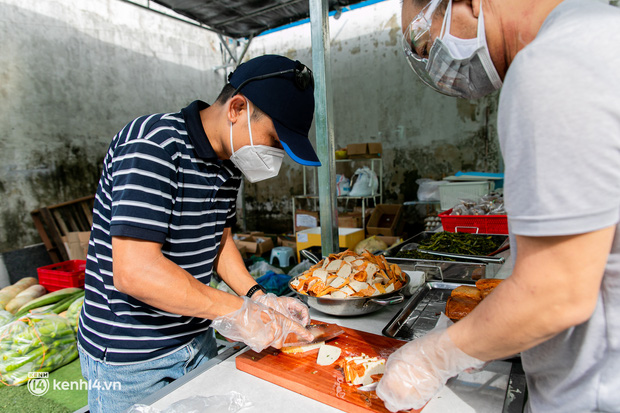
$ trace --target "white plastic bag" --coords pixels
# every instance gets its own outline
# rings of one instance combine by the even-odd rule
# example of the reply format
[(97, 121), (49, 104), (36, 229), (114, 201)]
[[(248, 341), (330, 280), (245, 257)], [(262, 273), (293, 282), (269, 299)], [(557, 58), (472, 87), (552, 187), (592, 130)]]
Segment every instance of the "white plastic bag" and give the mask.
[(366, 166), (361, 168), (357, 169), (352, 178), (351, 177), (351, 182), (355, 181), (352, 185), (351, 190), (348, 196), (353, 196), (358, 197), (376, 195), (378, 190), (378, 178), (375, 172)]
[(309, 260), (303, 260), (298, 264), (293, 267), (289, 272), (288, 274), (290, 277), (294, 277), (303, 273), (308, 270), (309, 270), (312, 265)]
[(126, 413), (235, 413), (242, 409), (253, 406), (242, 394), (232, 391), (224, 395), (218, 395), (205, 397), (203, 396), (194, 396), (180, 400), (172, 404), (163, 410), (144, 405), (138, 404), (133, 405)]
[(346, 178), (344, 175), (338, 174), (336, 176), (336, 184), (337, 196), (343, 196), (347, 195), (351, 192), (350, 179)]
[(439, 186), (446, 182), (440, 181), (435, 181), (431, 179), (424, 178), (416, 180), (416, 182), (419, 185), (417, 195), (419, 201), (440, 201)]
[(279, 268), (275, 267), (271, 265), (266, 261), (257, 261), (249, 267), (249, 272), (254, 279), (257, 279), (271, 271), (278, 274), (282, 274), (285, 272)]

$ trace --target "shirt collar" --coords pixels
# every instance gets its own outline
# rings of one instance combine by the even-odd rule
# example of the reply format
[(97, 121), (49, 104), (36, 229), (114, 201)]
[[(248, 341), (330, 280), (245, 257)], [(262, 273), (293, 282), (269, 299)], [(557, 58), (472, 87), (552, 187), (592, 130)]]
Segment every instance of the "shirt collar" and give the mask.
[(189, 138), (198, 156), (206, 160), (217, 160), (218, 158), (212, 147), (204, 130), (199, 112), (209, 107), (209, 104), (199, 100), (196, 100), (185, 108), (181, 110), (181, 112), (185, 120), (187, 130)]

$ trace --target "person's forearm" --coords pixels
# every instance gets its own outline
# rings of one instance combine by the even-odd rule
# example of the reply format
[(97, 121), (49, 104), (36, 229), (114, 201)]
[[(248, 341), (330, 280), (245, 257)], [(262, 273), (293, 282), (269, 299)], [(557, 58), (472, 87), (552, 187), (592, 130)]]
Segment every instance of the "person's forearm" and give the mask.
[(491, 360), (510, 356), (533, 347), (547, 340), (568, 328), (587, 321), (595, 308), (605, 266), (615, 231), (615, 226), (577, 236), (552, 237), (517, 237), (518, 254), (513, 274), (503, 282), (466, 317), (447, 329), (451, 338), (462, 351), (481, 360)]
[(564, 326), (549, 318), (550, 307), (546, 306), (548, 301), (530, 293), (510, 278), (497, 287), (495, 291), (485, 299), (466, 317), (449, 327), (448, 332), (454, 343), (463, 351), (469, 355), (485, 361), (508, 357), (530, 348), (552, 337), (564, 329)]
[[(245, 295), (248, 291), (256, 282), (249, 273), (241, 256), (232, 238), (231, 230), (227, 227), (222, 237), (220, 248), (217, 260), (214, 265), (215, 270), (220, 277), (224, 280), (229, 287), (239, 295)], [(256, 296), (262, 295), (262, 291), (255, 292)]]
[(189, 273), (168, 259), (151, 243), (142, 243), (143, 247), (136, 247), (136, 241), (119, 239), (115, 237), (113, 241), (114, 261), (114, 285), (120, 291), (161, 310), (176, 314), (212, 319), (218, 316), (230, 313), (240, 308), (242, 304), (241, 298), (207, 286), (197, 280)]

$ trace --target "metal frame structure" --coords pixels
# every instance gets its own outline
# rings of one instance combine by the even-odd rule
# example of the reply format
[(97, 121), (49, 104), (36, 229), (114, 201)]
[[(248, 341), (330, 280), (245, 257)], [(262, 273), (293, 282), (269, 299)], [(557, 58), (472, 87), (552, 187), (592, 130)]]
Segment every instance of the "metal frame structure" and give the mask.
[[(319, 207), (320, 211), (322, 251), (325, 256), (339, 251), (337, 199), (336, 194), (336, 180), (335, 149), (333, 125), (333, 100), (331, 82), (329, 15), (330, 0), (308, 0), (311, 28), (311, 36), (313, 71), (315, 80), (315, 118), (317, 154), (322, 164), (319, 168), (319, 179), (323, 184), (319, 188)], [(221, 43), (222, 65), (214, 68), (215, 71), (239, 66), (249, 47), (255, 34), (250, 34), (243, 40), (226, 36), (221, 30), (217, 30), (202, 23), (196, 23), (188, 14), (169, 6), (176, 14), (165, 13), (150, 6), (152, 0), (146, 0), (146, 5), (130, 0), (120, 0), (216, 33)], [(243, 226), (246, 231), (246, 214), (244, 201), (242, 202)], [(344, 4), (353, 4), (361, 1), (344, 1)], [(243, 186), (239, 192), (243, 200), (244, 192)], [(342, 5), (334, 5), (337, 11), (341, 10)], [(161, 7), (163, 2), (153, 1)], [(242, 47), (241, 53), (238, 54), (238, 47)], [(224, 82), (226, 82), (226, 71), (224, 71)]]

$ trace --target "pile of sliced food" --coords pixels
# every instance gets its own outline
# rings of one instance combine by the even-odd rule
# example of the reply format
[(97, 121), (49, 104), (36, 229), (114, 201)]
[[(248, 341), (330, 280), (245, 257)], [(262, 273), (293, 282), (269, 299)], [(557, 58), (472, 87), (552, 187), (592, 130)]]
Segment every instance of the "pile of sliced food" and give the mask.
[(290, 285), (296, 291), (301, 294), (317, 297), (340, 298), (366, 297), (393, 292), (406, 284), (406, 276), (396, 264), (389, 264), (384, 256), (376, 256), (366, 251), (361, 254), (357, 254), (350, 250), (337, 254), (333, 254), (318, 263), (292, 281)]
[(50, 372), (76, 359), (77, 355), (77, 343), (76, 338), (77, 324), (84, 298), (84, 290), (80, 288), (66, 288), (48, 293), (44, 287), (39, 285), (36, 278), (26, 277), (11, 285), (0, 290), (0, 385), (20, 385), (28, 382), (28, 372)]

